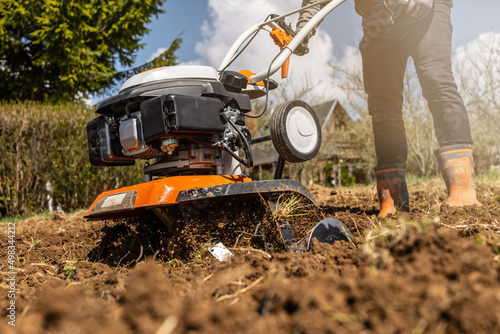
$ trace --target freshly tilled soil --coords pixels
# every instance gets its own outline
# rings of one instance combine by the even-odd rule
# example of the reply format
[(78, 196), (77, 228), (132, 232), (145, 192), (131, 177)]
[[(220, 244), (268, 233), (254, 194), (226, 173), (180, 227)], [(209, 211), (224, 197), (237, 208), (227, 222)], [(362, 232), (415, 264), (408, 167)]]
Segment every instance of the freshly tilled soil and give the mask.
[[(443, 182), (410, 185), (411, 213), (399, 213), (383, 220), (377, 218), (376, 192), (372, 187), (331, 189), (317, 186), (310, 189), (318, 203), (318, 207), (305, 206), (298, 211), (306, 214), (287, 218), (297, 238), (304, 241), (314, 224), (325, 217), (333, 217), (345, 223), (355, 235), (352, 242), (342, 241), (331, 245), (314, 242), (311, 251), (285, 252), (271, 212), (253, 210), (238, 212), (238, 207), (218, 207), (217, 213), (203, 214), (171, 231), (152, 216), (125, 220), (97, 222), (86, 221), (81, 213), (74, 215), (55, 214), (50, 218), (38, 218), (16, 223), (16, 327), (10, 326), (7, 314), (10, 275), (6, 260), (2, 264), (0, 295), (1, 314), (0, 333), (263, 333), (500, 333), (500, 184), (478, 183), (478, 192), (482, 207), (452, 208), (445, 205), (435, 211), (436, 205), (446, 199)], [(236, 255), (226, 262), (218, 262), (206, 249), (216, 241), (221, 241)], [(7, 260), (7, 224), (2, 224), (0, 246), (0, 257)]]

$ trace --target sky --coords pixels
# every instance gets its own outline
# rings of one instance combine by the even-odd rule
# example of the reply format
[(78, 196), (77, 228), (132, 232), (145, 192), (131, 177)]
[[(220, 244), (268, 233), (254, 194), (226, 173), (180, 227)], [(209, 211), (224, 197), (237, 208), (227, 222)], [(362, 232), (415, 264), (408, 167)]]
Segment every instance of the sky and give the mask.
[[(142, 38), (145, 47), (137, 53), (136, 65), (141, 65), (170, 46), (171, 42), (182, 33), (183, 42), (176, 54), (180, 63), (207, 65), (217, 68), (225, 53), (237, 37), (250, 26), (263, 19), (270, 13), (282, 14), (300, 7), (302, 0), (167, 0), (163, 6), (165, 13), (160, 15), (149, 24), (150, 33)], [(359, 53), (357, 47), (362, 37), (361, 19), (354, 11), (354, 0), (348, 0), (328, 15), (321, 24), (317, 34), (310, 42), (310, 53), (302, 57), (292, 56), (290, 67), (291, 71), (289, 79), (293, 85), (306, 81), (315, 85), (314, 95), (327, 99), (340, 93), (325, 80), (331, 75), (331, 63), (341, 63), (347, 66), (360, 66)], [(475, 42), (481, 34), (491, 32), (500, 35), (500, 21), (497, 16), (500, 11), (500, 0), (455, 0), (452, 12), (452, 22), (454, 27), (453, 44), (455, 50)], [(271, 41), (268, 34), (260, 34), (234, 65), (235, 70), (248, 69), (256, 73), (265, 69), (278, 50)], [(298, 15), (288, 17), (287, 22), (295, 26)], [(272, 77), (280, 82), (278, 74)]]

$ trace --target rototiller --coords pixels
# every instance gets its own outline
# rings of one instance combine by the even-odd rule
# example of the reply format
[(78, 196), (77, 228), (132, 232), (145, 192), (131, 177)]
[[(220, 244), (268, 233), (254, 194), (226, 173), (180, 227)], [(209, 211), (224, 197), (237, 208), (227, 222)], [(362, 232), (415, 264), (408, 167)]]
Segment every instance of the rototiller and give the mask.
[[(245, 124), (246, 118), (263, 116), (250, 116), (252, 109), (251, 99), (267, 96), (268, 92), (278, 85), (269, 77), (281, 68), (283, 78), (287, 75), (289, 57), (308, 32), (343, 0), (330, 1), (297, 35), (283, 19), (299, 10), (280, 16), (272, 15), (244, 32), (235, 42), (225, 56), (218, 70), (207, 66), (172, 66), (153, 69), (133, 76), (123, 84), (118, 94), (103, 101), (97, 109), (98, 117), (88, 123), (87, 130), (90, 163), (95, 166), (120, 166), (133, 165), (137, 159), (153, 161), (144, 165), (145, 182), (104, 192), (93, 203), (85, 217), (92, 220), (130, 217), (153, 213), (169, 228), (189, 218), (190, 214), (201, 211), (210, 203), (221, 206), (228, 202), (246, 205), (266, 205), (271, 210), (276, 210), (276, 198), (282, 194), (292, 194), (315, 206), (315, 200), (306, 188), (294, 180), (281, 178), (285, 161), (292, 163), (307, 161), (316, 155), (321, 145), (321, 128), (314, 110), (305, 102), (296, 100), (282, 103), (273, 110), (270, 122), (270, 135), (253, 139)], [(258, 32), (266, 28), (281, 50), (266, 70), (256, 74), (249, 71), (231, 72), (228, 68)], [(253, 167), (252, 145), (271, 140), (279, 156), (273, 180), (254, 181), (243, 174), (242, 167)], [(353, 238), (348, 229), (339, 221), (328, 219), (321, 222), (311, 235), (322, 241), (332, 242), (338, 239)], [(286, 246), (289, 250), (295, 241), (289, 224), (285, 221), (275, 221)]]

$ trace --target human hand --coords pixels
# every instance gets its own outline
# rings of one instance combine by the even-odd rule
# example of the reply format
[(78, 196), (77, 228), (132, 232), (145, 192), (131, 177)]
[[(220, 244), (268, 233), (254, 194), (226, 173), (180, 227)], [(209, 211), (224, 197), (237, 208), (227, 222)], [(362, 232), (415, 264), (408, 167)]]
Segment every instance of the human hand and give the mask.
[(432, 7), (433, 3), (433, 0), (409, 0), (408, 3), (406, 11), (408, 15), (414, 18), (418, 18), (423, 17), (429, 12)]

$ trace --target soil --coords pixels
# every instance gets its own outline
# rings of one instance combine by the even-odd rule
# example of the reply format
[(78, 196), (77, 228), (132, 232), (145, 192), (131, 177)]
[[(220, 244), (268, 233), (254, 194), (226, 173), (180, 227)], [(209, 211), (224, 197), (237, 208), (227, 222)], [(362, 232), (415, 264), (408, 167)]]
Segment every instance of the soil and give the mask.
[[(6, 260), (1, 262), (0, 306), (1, 310), (0, 333), (9, 333), (260, 333), (500, 333), (500, 184), (482, 183), (477, 185), (481, 207), (452, 208), (444, 205), (436, 211), (436, 205), (446, 199), (443, 181), (434, 182), (410, 185), (411, 213), (398, 213), (382, 220), (377, 217), (376, 193), (373, 187), (331, 189), (315, 186), (310, 188), (320, 207), (295, 205), (303, 215), (287, 217), (295, 236), (303, 243), (315, 223), (325, 217), (333, 217), (345, 223), (354, 235), (353, 241), (338, 241), (331, 245), (314, 241), (310, 251), (286, 252), (272, 214), (257, 209), (238, 215), (238, 208), (227, 204), (191, 218), (190, 222), (171, 230), (153, 217), (112, 221), (86, 221), (81, 213), (73, 215), (55, 214), (50, 218), (36, 218), (16, 223), (15, 299), (8, 299), (11, 273)], [(222, 263), (209, 254), (208, 247), (219, 240), (235, 255)], [(0, 257), (7, 260), (8, 240), (8, 224), (1, 224)], [(8, 309), (11, 300), (15, 300), (15, 327), (9, 325)]]

